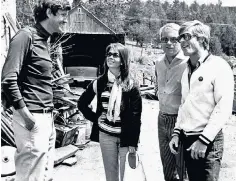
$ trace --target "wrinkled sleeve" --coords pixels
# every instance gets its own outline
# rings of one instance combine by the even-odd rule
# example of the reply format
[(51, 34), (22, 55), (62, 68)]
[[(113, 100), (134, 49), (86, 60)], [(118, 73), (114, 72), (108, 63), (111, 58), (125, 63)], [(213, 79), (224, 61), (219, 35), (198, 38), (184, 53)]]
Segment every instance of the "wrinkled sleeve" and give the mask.
[(141, 124), (141, 120), (142, 106), (142, 100), (140, 91), (137, 84), (131, 89), (130, 96), (130, 104), (132, 116), (133, 125), (131, 131), (129, 132), (133, 134), (130, 134), (130, 138), (132, 145), (129, 146), (132, 146), (137, 147), (137, 145), (139, 140)]
[(180, 125), (181, 123), (182, 115), (184, 110), (183, 110), (182, 106), (184, 103), (185, 99), (183, 95), (183, 85), (187, 83), (184, 81), (188, 79), (187, 78), (188, 74), (186, 68), (185, 71), (183, 73), (181, 80), (181, 103), (178, 110), (178, 114), (175, 125), (172, 135), (172, 137), (177, 135), (178, 136), (180, 135), (181, 131)]
[(224, 64), (221, 64), (219, 70), (213, 83), (214, 87), (214, 96), (216, 105), (210, 117), (209, 121), (207, 125), (204, 129), (202, 134), (199, 137), (200, 141), (201, 141), (207, 145), (208, 144), (212, 142), (217, 134), (223, 127), (229, 119), (232, 113), (233, 102), (234, 94), (234, 82), (233, 73), (230, 67), (224, 61)]
[(82, 113), (86, 119), (90, 120), (91, 122), (96, 123), (98, 118), (95, 112), (94, 113), (90, 107), (89, 109), (89, 105), (92, 101), (95, 96), (96, 93), (95, 92), (93, 86), (94, 82), (97, 82), (95, 81), (94, 81), (90, 83), (87, 88), (82, 94), (78, 101), (78, 105), (77, 103), (78, 108)]
[(155, 84), (155, 95), (158, 96), (158, 73), (157, 69), (158, 65), (158, 61), (156, 61), (155, 66), (155, 75), (156, 79)]
[(11, 105), (16, 109), (19, 109), (25, 106), (19, 87), (18, 82), (19, 76), (22, 66), (23, 62), (26, 58), (31, 44), (32, 38), (29, 32), (23, 31), (25, 30), (20, 30), (12, 39), (10, 43), (8, 52), (6, 60), (2, 70), (2, 83), (1, 83), (3, 91)]

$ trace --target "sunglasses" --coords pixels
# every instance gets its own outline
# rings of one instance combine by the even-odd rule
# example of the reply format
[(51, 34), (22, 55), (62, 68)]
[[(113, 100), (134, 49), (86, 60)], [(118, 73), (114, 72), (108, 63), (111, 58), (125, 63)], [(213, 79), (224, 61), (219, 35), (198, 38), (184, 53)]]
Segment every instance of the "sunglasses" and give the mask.
[(178, 42), (178, 38), (174, 37), (169, 38), (165, 37), (162, 37), (160, 41), (162, 42), (160, 43), (168, 43), (169, 40), (171, 43), (177, 43)]
[(113, 56), (113, 58), (118, 58), (119, 56), (120, 58), (119, 53), (114, 53), (108, 52), (106, 55), (106, 57), (110, 57)]
[(181, 42), (182, 39), (184, 39), (184, 41), (189, 41), (190, 40), (194, 37), (196, 37), (196, 35), (192, 35), (189, 33), (183, 33), (185, 34), (181, 34), (178, 38), (178, 42)]

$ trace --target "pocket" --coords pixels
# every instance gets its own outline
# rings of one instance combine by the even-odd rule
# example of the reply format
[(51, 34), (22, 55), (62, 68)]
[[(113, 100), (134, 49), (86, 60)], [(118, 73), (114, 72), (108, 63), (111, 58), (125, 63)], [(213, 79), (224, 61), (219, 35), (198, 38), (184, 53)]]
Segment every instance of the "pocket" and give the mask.
[(13, 125), (16, 124), (20, 126), (24, 129), (28, 131), (30, 131), (26, 128), (25, 121), (18, 111), (14, 109), (13, 112)]
[(222, 131), (220, 131), (217, 135), (214, 141), (213, 145), (215, 153), (217, 157), (217, 158), (222, 159), (224, 147), (224, 139)]
[(215, 139), (212, 144), (212, 148), (209, 151), (208, 159), (209, 157), (209, 159), (214, 161), (217, 160), (221, 160), (223, 156), (224, 146), (224, 140), (222, 131), (220, 131), (217, 135)]
[[(23, 118), (17, 110), (13, 110), (13, 118), (14, 122), (17, 122), (15, 123), (21, 126), (21, 127), (28, 131), (32, 131), (35, 127), (35, 123), (34, 121), (34, 125), (33, 125), (31, 130), (28, 129), (26, 125), (26, 122), (27, 120)], [(34, 116), (33, 113), (32, 116)]]

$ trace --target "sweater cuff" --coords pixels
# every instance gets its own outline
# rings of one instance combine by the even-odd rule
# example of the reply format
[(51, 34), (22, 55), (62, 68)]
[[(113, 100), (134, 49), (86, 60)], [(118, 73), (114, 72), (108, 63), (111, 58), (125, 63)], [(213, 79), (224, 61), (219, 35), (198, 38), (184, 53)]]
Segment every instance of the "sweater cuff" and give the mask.
[(177, 136), (179, 136), (181, 132), (181, 130), (177, 128), (175, 128), (172, 134), (172, 137)]
[(21, 99), (19, 100), (18, 100), (14, 102), (13, 103), (13, 107), (16, 109), (14, 110), (20, 109), (26, 106), (24, 101), (25, 100)]
[(201, 142), (206, 145), (209, 145), (211, 142), (207, 137), (202, 134), (199, 136), (200, 143)]

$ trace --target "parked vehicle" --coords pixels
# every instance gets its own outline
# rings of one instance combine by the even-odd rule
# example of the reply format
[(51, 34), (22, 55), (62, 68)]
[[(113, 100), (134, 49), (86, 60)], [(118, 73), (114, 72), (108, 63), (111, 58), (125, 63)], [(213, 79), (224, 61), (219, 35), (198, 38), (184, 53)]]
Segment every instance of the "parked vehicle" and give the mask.
[(71, 47), (64, 52), (63, 53), (63, 65), (66, 74), (70, 74), (70, 75), (74, 80), (70, 87), (77, 87), (86, 88), (89, 82), (93, 80), (103, 73), (103, 66), (105, 59), (105, 50), (107, 46), (111, 43), (118, 42), (125, 44), (125, 34), (67, 34), (62, 38), (66, 38), (70, 37), (66, 42), (62, 44), (62, 47)]

